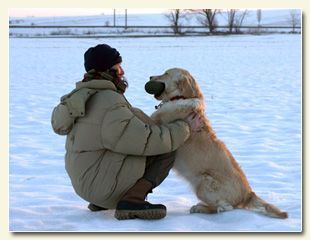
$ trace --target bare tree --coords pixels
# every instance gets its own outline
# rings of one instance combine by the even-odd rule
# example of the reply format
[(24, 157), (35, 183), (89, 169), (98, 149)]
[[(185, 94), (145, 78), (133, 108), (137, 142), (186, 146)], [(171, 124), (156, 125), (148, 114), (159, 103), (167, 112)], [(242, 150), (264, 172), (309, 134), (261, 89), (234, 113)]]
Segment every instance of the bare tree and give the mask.
[(218, 9), (200, 9), (198, 10), (193, 10), (191, 11), (197, 12), (200, 16), (201, 17), (197, 19), (199, 20), (201, 24), (209, 28), (210, 33), (213, 33), (215, 30), (217, 26), (217, 24), (216, 15), (221, 11)]
[(165, 14), (165, 15), (168, 19), (170, 22), (172, 28), (174, 32), (174, 34), (182, 34), (181, 28), (180, 28), (182, 25), (181, 21), (186, 17), (185, 12), (179, 9), (172, 9), (169, 13)]
[(229, 9), (228, 11), (227, 9), (227, 14), (228, 28), (230, 33), (232, 33), (235, 21), (235, 18), (237, 11), (236, 9)]
[(298, 25), (299, 25), (300, 21), (300, 16), (298, 11), (296, 10), (291, 10), (290, 13), (290, 19), (289, 19), (292, 26), (292, 31), (293, 33), (297, 32), (295, 30)]
[(228, 9), (226, 13), (227, 15), (227, 24), (229, 32), (230, 33), (232, 33), (234, 29), (236, 33), (237, 32), (240, 32), (240, 28), (242, 25), (245, 18), (248, 13), (248, 11), (247, 10), (241, 11), (237, 9)]
[(236, 15), (235, 14), (235, 19), (234, 26), (235, 32), (240, 32), (240, 28), (242, 25), (244, 20), (248, 13), (248, 11), (246, 10), (242, 11), (238, 11)]

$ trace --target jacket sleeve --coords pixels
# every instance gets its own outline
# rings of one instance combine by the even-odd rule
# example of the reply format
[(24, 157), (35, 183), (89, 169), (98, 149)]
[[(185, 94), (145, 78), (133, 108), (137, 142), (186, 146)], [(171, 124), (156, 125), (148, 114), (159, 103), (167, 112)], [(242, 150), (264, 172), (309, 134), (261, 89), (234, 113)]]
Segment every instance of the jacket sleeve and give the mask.
[(158, 125), (146, 123), (135, 115), (127, 106), (120, 104), (121, 105), (115, 106), (106, 113), (103, 119), (101, 129), (102, 143), (103, 147), (112, 151), (129, 155), (137, 155), (146, 156), (162, 154), (176, 150), (180, 146), (188, 139), (190, 132), (188, 124), (181, 119), (171, 123)]

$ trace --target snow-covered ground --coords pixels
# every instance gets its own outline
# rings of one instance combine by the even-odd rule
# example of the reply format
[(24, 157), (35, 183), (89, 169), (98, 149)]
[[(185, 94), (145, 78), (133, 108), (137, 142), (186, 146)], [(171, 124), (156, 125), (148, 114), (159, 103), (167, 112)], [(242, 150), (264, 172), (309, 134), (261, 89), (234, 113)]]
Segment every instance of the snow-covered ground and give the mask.
[(58, 103), (60, 96), (70, 91), (83, 75), (83, 54), (90, 47), (104, 42), (100, 39), (10, 39), (9, 58), (9, 101), (10, 139), (9, 192), (10, 212), (9, 225), (11, 231), (140, 231), (186, 232), (265, 231), (285, 231), (291, 232), (302, 231), (302, 198), (301, 119), (301, 35), (270, 35), (268, 36), (244, 36), (172, 38), (124, 39), (106, 39), (105, 42), (118, 49), (123, 57), (123, 64), (130, 86), (125, 95), (132, 104), (150, 114), (158, 102), (144, 92), (144, 84), (151, 75), (156, 75), (171, 67), (181, 67), (190, 71), (197, 80), (203, 91), (207, 108), (206, 112), (219, 138), (225, 142), (245, 172), (254, 191), (263, 198), (289, 213), (289, 218), (284, 220), (270, 218), (245, 210), (237, 210), (213, 215), (197, 214), (189, 214), (189, 208), (198, 201), (187, 183), (173, 172), (168, 177), (147, 199), (152, 202), (164, 203), (169, 210), (165, 219), (154, 221), (133, 220), (121, 221), (115, 220), (113, 210), (94, 213), (87, 210), (87, 203), (75, 194), (64, 168), (64, 144), (65, 138), (54, 134), (50, 125), (50, 118), (53, 107)]

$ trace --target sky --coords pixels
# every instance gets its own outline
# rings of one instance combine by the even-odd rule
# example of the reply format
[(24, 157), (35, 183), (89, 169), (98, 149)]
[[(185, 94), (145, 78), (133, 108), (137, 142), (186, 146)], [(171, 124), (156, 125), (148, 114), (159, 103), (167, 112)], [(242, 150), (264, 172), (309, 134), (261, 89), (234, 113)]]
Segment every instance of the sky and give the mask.
[[(12, 17), (27, 17), (34, 16), (38, 17), (51, 16), (79, 16), (88, 15), (113, 14), (113, 9), (101, 8), (91, 8), (87, 9), (83, 8), (13, 8), (9, 9), (9, 16)], [(132, 9), (127, 9), (127, 13), (129, 14), (150, 13), (159, 13), (163, 12), (168, 9), (161, 9), (151, 8), (147, 9), (143, 8), (130, 8)], [(118, 8), (120, 9), (116, 9), (116, 13), (124, 13), (126, 9), (122, 9)]]

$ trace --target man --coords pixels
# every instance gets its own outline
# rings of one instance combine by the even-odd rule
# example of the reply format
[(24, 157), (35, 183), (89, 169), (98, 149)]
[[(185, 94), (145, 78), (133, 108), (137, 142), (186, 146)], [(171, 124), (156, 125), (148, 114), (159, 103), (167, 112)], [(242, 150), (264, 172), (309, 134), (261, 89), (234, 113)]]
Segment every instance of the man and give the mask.
[(167, 124), (157, 125), (153, 123), (149, 117), (140, 110), (132, 107), (123, 95), (128, 85), (124, 77), (124, 72), (121, 66), (122, 59), (118, 51), (104, 43), (88, 49), (84, 55), (84, 64), (86, 72), (82, 81), (76, 83), (76, 88), (70, 93), (62, 97), (60, 103), (55, 108), (52, 115), (52, 125), (55, 132), (61, 135), (67, 135), (66, 144), (65, 166), (72, 183), (74, 189), (78, 195), (90, 203), (88, 207), (93, 211), (109, 209), (116, 209), (115, 216), (118, 220), (135, 218), (148, 219), (159, 219), (166, 216), (166, 207), (161, 204), (152, 204), (144, 200), (146, 196), (165, 179), (173, 165), (176, 149), (188, 139), (190, 132), (198, 129), (200, 125), (200, 120), (198, 116), (192, 114), (185, 121), (180, 120)]

